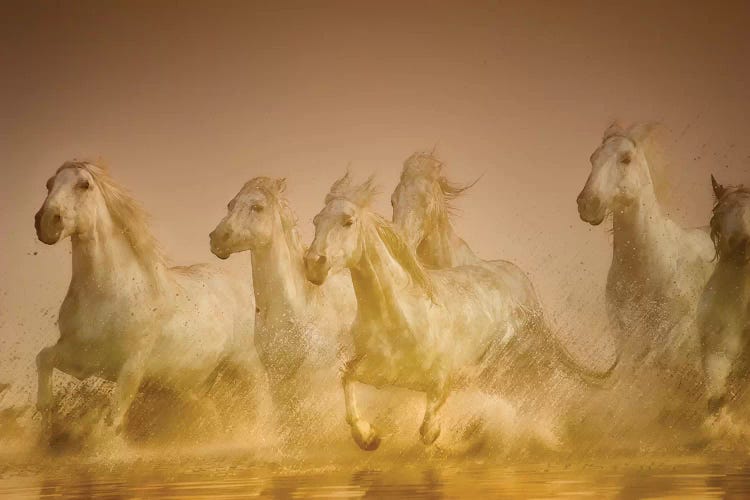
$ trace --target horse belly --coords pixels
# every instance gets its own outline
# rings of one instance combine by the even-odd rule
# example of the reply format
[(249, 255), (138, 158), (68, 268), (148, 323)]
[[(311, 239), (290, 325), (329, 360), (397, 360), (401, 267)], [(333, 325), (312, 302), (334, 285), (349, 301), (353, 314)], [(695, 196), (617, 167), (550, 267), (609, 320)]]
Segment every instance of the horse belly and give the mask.
[(160, 329), (151, 350), (147, 370), (148, 377), (167, 385), (177, 388), (199, 384), (209, 377), (223, 359), (227, 357), (231, 349), (234, 327), (234, 319), (213, 304), (193, 303), (191, 308), (180, 304), (175, 313)]

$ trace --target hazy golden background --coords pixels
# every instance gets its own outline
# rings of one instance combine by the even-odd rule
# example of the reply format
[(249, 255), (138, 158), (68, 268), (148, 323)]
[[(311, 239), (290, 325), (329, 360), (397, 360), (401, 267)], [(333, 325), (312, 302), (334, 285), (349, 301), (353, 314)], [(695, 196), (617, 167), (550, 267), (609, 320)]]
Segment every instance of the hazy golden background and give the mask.
[(69, 242), (50, 249), (36, 240), (32, 218), (45, 196), (45, 181), (63, 161), (77, 157), (106, 158), (114, 174), (153, 214), (153, 229), (175, 262), (213, 261), (249, 273), (247, 255), (221, 263), (209, 253), (207, 234), (224, 214), (224, 206), (246, 180), (257, 175), (288, 176), (290, 198), (306, 239), (328, 186), (351, 163), (351, 171), (362, 176), (375, 172), (384, 191), (378, 206), (390, 216), (388, 200), (404, 159), (415, 150), (436, 147), (454, 179), (467, 182), (484, 173), (482, 180), (460, 203), (459, 231), (482, 257), (514, 259), (530, 272), (548, 306), (564, 321), (588, 329), (599, 306), (610, 257), (609, 235), (603, 227), (592, 228), (579, 221), (574, 201), (589, 172), (588, 158), (610, 120), (660, 120), (674, 132), (668, 145), (674, 162), (671, 213), (683, 224), (705, 225), (711, 204), (708, 176), (711, 171), (730, 184), (749, 180), (750, 2), (623, 1), (619, 2), (207, 2), (168, 1), (6, 2), (0, 3), (0, 352), (0, 381), (31, 377), (35, 353), (56, 338), (55, 317), (70, 276)]

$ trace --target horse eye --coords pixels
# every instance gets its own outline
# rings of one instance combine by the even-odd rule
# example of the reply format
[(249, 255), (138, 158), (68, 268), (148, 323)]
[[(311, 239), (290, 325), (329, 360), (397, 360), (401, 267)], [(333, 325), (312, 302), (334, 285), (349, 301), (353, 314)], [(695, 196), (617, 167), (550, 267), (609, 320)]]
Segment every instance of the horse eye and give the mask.
[(260, 205), (256, 204), (255, 204), (251, 206), (251, 211), (258, 213), (262, 212), (264, 209), (264, 207)]
[(353, 220), (351, 219), (347, 219), (342, 223), (343, 227), (349, 228), (350, 227), (353, 225)]
[(77, 184), (77, 187), (82, 190), (87, 190), (90, 188), (90, 184), (89, 181), (84, 179)]
[(631, 155), (626, 153), (626, 154), (621, 155), (620, 159), (620, 163), (624, 164), (625, 165), (629, 165), (631, 162)]

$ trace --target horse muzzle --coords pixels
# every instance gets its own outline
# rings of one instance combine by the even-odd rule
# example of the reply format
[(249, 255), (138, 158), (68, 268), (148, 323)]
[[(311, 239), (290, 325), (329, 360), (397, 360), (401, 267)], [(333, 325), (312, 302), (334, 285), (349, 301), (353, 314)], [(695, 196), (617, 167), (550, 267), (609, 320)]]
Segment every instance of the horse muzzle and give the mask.
[(330, 269), (330, 265), (326, 256), (308, 252), (305, 256), (304, 261), (306, 278), (312, 283), (316, 285), (322, 285), (326, 279)]
[(41, 208), (35, 215), (35, 228), (38, 239), (45, 244), (52, 245), (58, 242), (63, 230), (63, 223), (61, 215), (57, 212), (52, 213), (52, 211)]
[(606, 211), (600, 200), (597, 198), (588, 197), (582, 192), (577, 199), (577, 204), (579, 216), (583, 221), (595, 226), (596, 226), (602, 223), (606, 215)]
[(229, 238), (229, 234), (225, 231), (221, 231), (217, 228), (209, 234), (211, 252), (217, 257), (223, 260), (227, 260), (232, 253), (228, 249), (226, 244)]

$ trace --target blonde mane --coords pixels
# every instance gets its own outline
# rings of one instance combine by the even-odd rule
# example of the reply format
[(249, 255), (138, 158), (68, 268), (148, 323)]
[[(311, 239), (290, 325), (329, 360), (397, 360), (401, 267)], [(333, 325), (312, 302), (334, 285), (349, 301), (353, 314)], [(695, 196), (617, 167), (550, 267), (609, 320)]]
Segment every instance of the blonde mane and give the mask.
[(288, 245), (296, 252), (302, 253), (306, 250), (305, 246), (302, 242), (297, 229), (297, 219), (289, 204), (287, 199), (284, 194), (286, 189), (286, 179), (282, 178), (278, 179), (274, 179), (267, 177), (262, 176), (251, 179), (243, 187), (240, 193), (246, 193), (253, 190), (261, 192), (266, 198), (277, 206), (285, 237)]
[(451, 181), (441, 174), (445, 163), (438, 159), (433, 153), (421, 152), (416, 152), (409, 157), (404, 163), (400, 181), (407, 181), (419, 178), (425, 178), (433, 182), (436, 186), (434, 193), (436, 199), (435, 208), (439, 214), (443, 212), (447, 215), (452, 215), (456, 213), (456, 209), (452, 202), (476, 184), (479, 180), (479, 178), (469, 184), (462, 185)]
[(157, 268), (154, 264), (167, 265), (167, 260), (158, 242), (154, 237), (149, 226), (149, 215), (131, 195), (114, 181), (105, 166), (96, 164), (92, 162), (73, 160), (65, 163), (57, 170), (56, 174), (65, 169), (72, 168), (82, 169), (90, 174), (101, 193), (113, 222), (126, 239), (133, 251), (136, 258), (143, 266), (147, 273), (155, 277)]
[(358, 206), (363, 212), (363, 218), (366, 222), (365, 230), (372, 228), (374, 232), (384, 244), (391, 255), (401, 266), (413, 282), (425, 292), (430, 299), (434, 299), (434, 289), (432, 281), (426, 270), (419, 262), (414, 252), (393, 227), (382, 217), (371, 211), (369, 207), (377, 192), (372, 175), (366, 181), (358, 185), (352, 185), (350, 174), (347, 172), (344, 177), (335, 182), (325, 199), (326, 204), (337, 199), (344, 199)]

